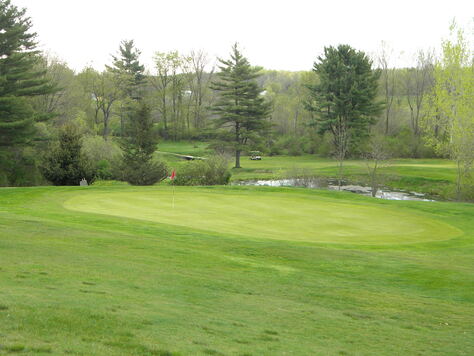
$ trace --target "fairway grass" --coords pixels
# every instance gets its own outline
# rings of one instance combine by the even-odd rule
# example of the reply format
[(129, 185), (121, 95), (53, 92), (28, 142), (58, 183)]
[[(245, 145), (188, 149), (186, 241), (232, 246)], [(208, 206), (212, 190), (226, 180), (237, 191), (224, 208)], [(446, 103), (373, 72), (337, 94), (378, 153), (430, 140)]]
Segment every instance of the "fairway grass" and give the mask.
[(270, 190), (264, 191), (236, 189), (218, 190), (182, 188), (174, 194), (175, 203), (173, 208), (173, 193), (169, 187), (161, 187), (152, 191), (103, 193), (91, 192), (76, 196), (65, 202), (64, 206), (68, 209), (152, 221), (219, 233), (225, 235), (237, 235), (293, 241), (302, 241), (335, 243), (376, 244), (399, 243), (445, 240), (458, 236), (461, 232), (456, 228), (423, 215), (404, 212), (386, 205), (375, 206), (366, 202), (356, 202), (340, 201), (307, 192), (295, 192), (290, 189), (276, 192)]
[(385, 201), (347, 193), (294, 188), (248, 187), (175, 187), (175, 208), (172, 204), (172, 187), (91, 186), (75, 187), (1, 188), (0, 193), (0, 355), (18, 354), (23, 355), (247, 355), (474, 355), (474, 205), (441, 202)]

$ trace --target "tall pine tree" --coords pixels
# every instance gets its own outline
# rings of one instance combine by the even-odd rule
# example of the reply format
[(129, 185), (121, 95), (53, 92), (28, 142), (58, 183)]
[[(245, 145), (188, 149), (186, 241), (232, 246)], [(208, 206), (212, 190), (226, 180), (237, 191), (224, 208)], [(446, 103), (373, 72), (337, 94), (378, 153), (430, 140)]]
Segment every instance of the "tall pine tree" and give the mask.
[(375, 119), (382, 109), (382, 104), (376, 100), (380, 72), (372, 69), (372, 63), (365, 53), (354, 49), (348, 45), (340, 45), (336, 47), (325, 47), (324, 56), (318, 57), (318, 61), (314, 63), (313, 71), (318, 75), (319, 84), (308, 86), (310, 93), (310, 100), (307, 104), (307, 109), (314, 113), (315, 123), (320, 134), (328, 132), (332, 135), (336, 156), (339, 163), (339, 183), (341, 182), (343, 161), (351, 149), (355, 150), (364, 137), (368, 137), (370, 125), (375, 124)]
[(218, 116), (216, 123), (218, 127), (223, 128), (231, 129), (233, 136), (232, 142), (235, 153), (235, 168), (240, 168), (240, 155), (245, 145), (251, 140), (256, 141), (269, 126), (267, 119), (270, 114), (270, 106), (262, 95), (264, 90), (260, 88), (256, 80), (259, 76), (260, 68), (251, 66), (247, 59), (240, 52), (236, 43), (234, 44), (229, 60), (219, 59), (220, 64), (219, 66), (220, 72), (217, 73), (217, 81), (213, 82), (211, 86), (213, 90), (217, 91), (219, 95), (217, 102), (213, 105), (213, 110)]
[(34, 111), (29, 103), (28, 98), (49, 93), (55, 90), (45, 77), (45, 72), (36, 70), (35, 66), (39, 59), (39, 53), (36, 49), (36, 33), (31, 32), (31, 19), (25, 16), (25, 9), (19, 9), (8, 0), (1, 0), (0, 5), (0, 148), (11, 148), (19, 144), (27, 143), (34, 134), (34, 123), (49, 116)]
[(123, 40), (120, 45), (118, 54), (112, 56), (113, 62), (113, 66), (106, 66), (108, 70), (116, 75), (117, 83), (123, 91), (124, 95), (132, 99), (136, 99), (141, 96), (140, 89), (141, 85), (143, 84), (145, 79), (144, 73), (145, 67), (140, 63), (139, 58), (141, 53), (135, 46), (133, 40)]
[(134, 102), (142, 99), (143, 95), (143, 88), (145, 80), (144, 72), (145, 68), (140, 62), (139, 59), (141, 52), (136, 48), (133, 40), (124, 40), (120, 43), (118, 54), (112, 56), (113, 62), (113, 66), (106, 66), (107, 71), (113, 74), (115, 85), (119, 90), (120, 94), (120, 107), (119, 111), (121, 126), (121, 136), (125, 136), (127, 121), (131, 120), (134, 112)]
[(150, 112), (150, 108), (143, 100), (133, 103), (132, 118), (127, 122), (126, 129), (126, 133), (120, 142), (123, 151), (122, 174), (125, 181), (135, 185), (151, 185), (167, 177), (166, 167), (163, 163), (153, 160), (153, 155), (157, 147), (158, 138), (157, 133), (154, 127)]

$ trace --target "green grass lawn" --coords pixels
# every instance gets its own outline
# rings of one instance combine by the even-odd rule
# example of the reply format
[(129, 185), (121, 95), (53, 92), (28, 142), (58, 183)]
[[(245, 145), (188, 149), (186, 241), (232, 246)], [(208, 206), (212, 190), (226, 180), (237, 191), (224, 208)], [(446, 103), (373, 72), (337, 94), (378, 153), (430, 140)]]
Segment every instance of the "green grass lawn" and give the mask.
[[(448, 199), (454, 196), (454, 189), (456, 178), (456, 167), (453, 162), (445, 159), (394, 159), (379, 171), (383, 177), (380, 183), (394, 189), (409, 190), (427, 194), (444, 199)], [(242, 156), (241, 162), (242, 168), (232, 170), (232, 181), (259, 179), (276, 179), (290, 177), (296, 173), (324, 177), (337, 177), (338, 173), (337, 163), (334, 159), (323, 158), (313, 155), (304, 155), (300, 156), (263, 156), (262, 161), (253, 161), (247, 156)], [(186, 162), (167, 153), (176, 153), (188, 155), (205, 156), (210, 154), (207, 143), (186, 141), (174, 142), (165, 141), (159, 144), (159, 155), (167, 161), (171, 168), (186, 164)], [(368, 182), (366, 161), (360, 160), (346, 160), (344, 164), (344, 177), (349, 181), (363, 184)], [(235, 163), (231, 160), (231, 166)]]
[(474, 205), (436, 202), (385, 201), (344, 193), (293, 188), (243, 187), (176, 187), (174, 210), (171, 187), (92, 186), (80, 187), (0, 188), (0, 354), (153, 355), (474, 355)]
[(208, 148), (209, 144), (205, 142), (195, 141), (164, 141), (159, 143), (159, 152), (180, 154), (185, 155), (202, 156), (206, 156), (210, 152)]

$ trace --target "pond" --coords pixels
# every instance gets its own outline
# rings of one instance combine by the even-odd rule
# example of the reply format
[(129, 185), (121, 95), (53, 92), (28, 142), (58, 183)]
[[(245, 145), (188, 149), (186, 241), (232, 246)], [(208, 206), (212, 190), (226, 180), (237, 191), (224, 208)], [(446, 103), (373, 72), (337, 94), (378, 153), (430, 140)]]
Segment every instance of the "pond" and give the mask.
[[(281, 187), (301, 187), (317, 189), (340, 190), (367, 196), (371, 196), (371, 188), (372, 187), (352, 184), (345, 182), (339, 187), (336, 180), (332, 179), (312, 178), (290, 178), (286, 179), (266, 180), (250, 180), (233, 182), (232, 185), (264, 186)], [(400, 190), (393, 190), (383, 187), (377, 191), (376, 198), (392, 200), (435, 201), (427, 198), (423, 193), (411, 192)]]

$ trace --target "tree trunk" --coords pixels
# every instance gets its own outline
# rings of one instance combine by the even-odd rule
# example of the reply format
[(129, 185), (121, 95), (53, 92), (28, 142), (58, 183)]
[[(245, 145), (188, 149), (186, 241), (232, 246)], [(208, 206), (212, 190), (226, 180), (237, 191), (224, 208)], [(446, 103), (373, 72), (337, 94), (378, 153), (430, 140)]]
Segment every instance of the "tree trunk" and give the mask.
[(236, 150), (235, 159), (235, 167), (233, 168), (241, 168), (240, 164), (240, 160), (241, 150), (239, 149)]
[(338, 190), (341, 190), (342, 183), (343, 171), (343, 160), (344, 160), (342, 156), (340, 156), (339, 158), (338, 167), (339, 165), (338, 172)]
[(236, 151), (235, 157), (236, 159), (235, 164), (235, 168), (241, 168), (240, 163), (241, 148), (240, 147), (241, 143), (240, 130), (240, 124), (241, 123), (237, 122), (235, 128), (235, 135)]
[(461, 162), (458, 158), (457, 163), (457, 170), (456, 189), (456, 196), (458, 201), (460, 201), (462, 196), (462, 177)]
[(108, 122), (109, 120), (104, 118), (104, 124), (103, 137), (105, 141), (108, 141), (109, 127)]

